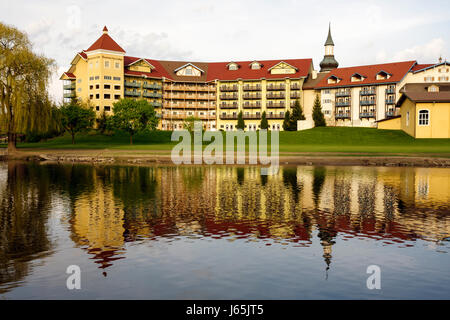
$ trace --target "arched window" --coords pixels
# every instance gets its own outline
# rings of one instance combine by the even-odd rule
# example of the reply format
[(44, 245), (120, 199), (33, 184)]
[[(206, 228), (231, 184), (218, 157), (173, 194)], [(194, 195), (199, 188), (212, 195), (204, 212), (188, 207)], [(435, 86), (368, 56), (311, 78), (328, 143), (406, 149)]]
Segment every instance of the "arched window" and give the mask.
[(429, 125), (429, 111), (427, 110), (420, 110), (419, 113), (418, 124), (421, 125)]

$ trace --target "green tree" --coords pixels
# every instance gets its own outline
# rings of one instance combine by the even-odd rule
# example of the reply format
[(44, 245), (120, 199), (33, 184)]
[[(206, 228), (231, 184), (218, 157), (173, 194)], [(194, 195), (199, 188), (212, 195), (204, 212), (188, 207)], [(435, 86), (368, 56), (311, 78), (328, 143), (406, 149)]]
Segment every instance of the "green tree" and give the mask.
[(201, 121), (198, 117), (192, 116), (186, 117), (183, 123), (183, 128), (189, 131), (189, 132), (193, 132), (194, 130), (194, 123), (197, 121)]
[(261, 120), (260, 127), (262, 129), (268, 129), (269, 126), (265, 111), (263, 111)]
[(290, 117), (289, 126), (291, 131), (297, 131), (297, 121), (300, 120), (305, 120), (305, 117), (303, 113), (302, 107), (301, 107), (299, 99), (298, 98), (295, 102), (293, 109), (292, 107), (292, 112)]
[(237, 124), (236, 128), (239, 129), (244, 130), (245, 126), (245, 123), (243, 117), (242, 111), (240, 111), (238, 115)]
[(107, 129), (108, 129), (108, 125), (110, 116), (106, 115), (105, 111), (104, 110), (99, 118), (96, 118), (97, 129), (99, 130), (101, 134), (104, 134)]
[(283, 130), (287, 131), (291, 131), (291, 127), (290, 123), (291, 125), (290, 118), (290, 111), (286, 111), (283, 123)]
[(111, 118), (110, 123), (112, 128), (125, 131), (130, 135), (130, 144), (133, 144), (133, 137), (136, 133), (148, 130), (155, 130), (159, 120), (153, 107), (147, 100), (143, 99), (136, 100), (127, 98), (118, 101), (113, 104), (113, 108), (114, 114)]
[(46, 132), (51, 123), (51, 104), (48, 98), (47, 85), (54, 66), (54, 61), (43, 56), (33, 53), (31, 44), (26, 34), (11, 26), (0, 23), (0, 116), (4, 127), (4, 131), (8, 133), (8, 152), (12, 153), (16, 152), (17, 135), (29, 132)]
[(326, 126), (326, 124), (324, 116), (321, 109), (321, 103), (319, 98), (318, 95), (316, 95), (314, 103), (312, 115), (315, 125), (315, 127)]
[(61, 114), (61, 118), (64, 129), (70, 133), (72, 138), (72, 144), (75, 144), (75, 134), (79, 132), (87, 129), (92, 128), (94, 121), (95, 117), (95, 113), (92, 109), (87, 106), (83, 105), (73, 98), (71, 102), (63, 105), (60, 110)]

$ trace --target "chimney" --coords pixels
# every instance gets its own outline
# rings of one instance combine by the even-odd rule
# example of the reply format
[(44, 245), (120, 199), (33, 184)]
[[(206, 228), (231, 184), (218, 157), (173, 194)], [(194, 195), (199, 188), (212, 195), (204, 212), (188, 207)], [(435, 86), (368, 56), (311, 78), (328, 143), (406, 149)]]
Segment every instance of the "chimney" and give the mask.
[(317, 77), (317, 71), (316, 70), (312, 70), (311, 77), (312, 79), (316, 79)]

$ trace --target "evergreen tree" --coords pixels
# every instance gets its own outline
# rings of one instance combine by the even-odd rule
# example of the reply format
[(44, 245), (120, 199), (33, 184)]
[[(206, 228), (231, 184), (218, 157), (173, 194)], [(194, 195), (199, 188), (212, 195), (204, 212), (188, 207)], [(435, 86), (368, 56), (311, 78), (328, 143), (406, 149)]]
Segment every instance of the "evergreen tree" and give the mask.
[(291, 131), (290, 120), (290, 112), (288, 111), (286, 111), (283, 123), (283, 130), (287, 131)]
[(243, 117), (242, 111), (240, 111), (238, 115), (237, 124), (236, 128), (239, 129), (244, 130), (245, 126), (245, 123)]
[(312, 114), (315, 125), (315, 127), (326, 126), (326, 124), (324, 116), (321, 109), (321, 103), (319, 98), (318, 95), (316, 95), (314, 103), (313, 110)]
[(300, 120), (305, 120), (305, 117), (303, 113), (302, 107), (301, 107), (299, 99), (297, 99), (293, 108), (292, 107), (292, 111), (290, 119), (290, 124), (289, 124), (291, 132), (292, 131), (297, 131), (297, 121)]
[(261, 122), (260, 127), (262, 129), (268, 129), (269, 125), (266, 117), (266, 113), (265, 110), (262, 114)]

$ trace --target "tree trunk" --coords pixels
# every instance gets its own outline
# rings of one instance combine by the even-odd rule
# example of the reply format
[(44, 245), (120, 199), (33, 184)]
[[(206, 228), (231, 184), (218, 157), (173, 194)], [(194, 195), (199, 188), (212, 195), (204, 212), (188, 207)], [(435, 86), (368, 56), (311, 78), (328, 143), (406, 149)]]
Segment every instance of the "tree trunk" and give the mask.
[(130, 134), (130, 145), (134, 144), (133, 143), (133, 136), (134, 135)]
[(71, 133), (72, 139), (72, 144), (75, 144), (75, 133), (73, 132)]
[(8, 132), (8, 154), (11, 154), (17, 152), (16, 144), (17, 140), (17, 135), (14, 133)]

